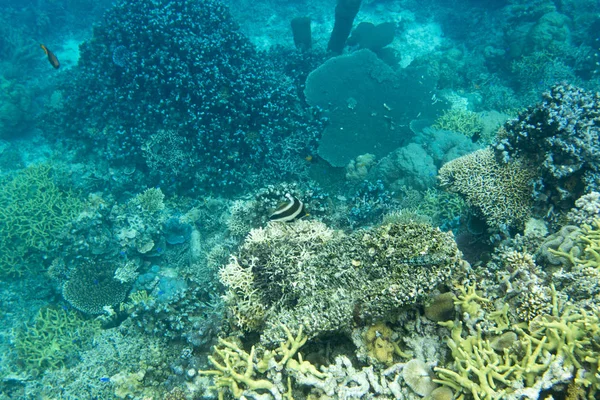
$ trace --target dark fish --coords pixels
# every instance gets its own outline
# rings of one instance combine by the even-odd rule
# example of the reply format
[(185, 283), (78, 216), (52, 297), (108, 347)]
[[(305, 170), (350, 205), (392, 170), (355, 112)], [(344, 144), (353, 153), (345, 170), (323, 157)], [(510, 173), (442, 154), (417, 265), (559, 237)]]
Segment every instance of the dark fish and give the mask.
[(43, 50), (47, 56), (48, 60), (52, 66), (56, 69), (60, 68), (60, 63), (58, 59), (55, 54), (50, 51), (44, 44), (40, 44), (40, 46)]
[(280, 206), (270, 215), (269, 219), (272, 221), (276, 221), (289, 222), (301, 217), (305, 215), (304, 204), (300, 200), (288, 193), (285, 197), (290, 201), (284, 203)]

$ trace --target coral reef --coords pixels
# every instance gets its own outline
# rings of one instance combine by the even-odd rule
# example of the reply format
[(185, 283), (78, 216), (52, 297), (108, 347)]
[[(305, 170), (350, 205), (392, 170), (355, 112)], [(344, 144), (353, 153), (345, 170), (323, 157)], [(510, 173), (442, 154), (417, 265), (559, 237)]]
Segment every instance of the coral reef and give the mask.
[[(161, 186), (181, 189), (198, 187), (240, 189), (241, 185), (250, 186), (254, 180), (280, 178), (286, 174), (294, 174), (296, 165), (300, 170), (304, 155), (313, 153), (323, 123), (299, 100), (294, 85), (287, 85), (241, 33), (223, 4), (215, 0), (205, 2), (183, 1), (174, 5), (168, 2), (122, 0), (109, 10), (101, 24), (94, 29), (94, 37), (82, 46), (78, 67), (63, 88), (73, 95), (67, 98), (61, 113), (46, 114), (46, 121), (55, 126), (57, 131), (79, 139), (88, 145), (90, 150), (113, 165), (136, 166)], [(160, 17), (154, 10), (167, 7), (171, 12)], [(87, 109), (86, 117), (76, 118), (80, 109)], [(60, 121), (69, 118), (69, 124), (63, 126)], [(105, 101), (108, 95), (113, 101)]]
[(271, 223), (265, 228), (252, 230), (237, 254), (220, 272), (222, 282), (227, 287), (226, 302), (233, 324), (244, 330), (260, 330), (263, 343), (276, 343), (279, 339), (278, 323), (283, 323), (291, 329), (296, 329), (302, 324), (307, 336), (311, 339), (324, 333), (348, 331), (355, 320), (373, 321), (384, 318), (403, 306), (420, 301), (429, 290), (447, 279), (450, 272), (461, 267), (460, 257), (451, 235), (425, 224), (413, 223), (385, 225), (347, 235), (330, 229), (320, 222), (301, 220), (291, 224)]
[(599, 134), (597, 119), (600, 112), (600, 100), (596, 94), (568, 84), (558, 84), (543, 94), (543, 101), (520, 113), (517, 118), (506, 123), (493, 149), (501, 162), (506, 163), (516, 159), (526, 160), (536, 171), (534, 197), (546, 209), (552, 206), (570, 207), (581, 194), (595, 190), (598, 185), (598, 165), (600, 165), (600, 151), (598, 146)]
[(475, 208), (485, 219), (489, 226), (497, 228), (521, 227), (530, 215), (532, 204), (532, 180), (536, 173), (523, 161), (516, 158), (505, 164), (496, 162), (492, 148), (486, 148), (446, 163), (440, 170), (439, 175), (440, 185), (446, 190), (461, 194), (469, 205)]

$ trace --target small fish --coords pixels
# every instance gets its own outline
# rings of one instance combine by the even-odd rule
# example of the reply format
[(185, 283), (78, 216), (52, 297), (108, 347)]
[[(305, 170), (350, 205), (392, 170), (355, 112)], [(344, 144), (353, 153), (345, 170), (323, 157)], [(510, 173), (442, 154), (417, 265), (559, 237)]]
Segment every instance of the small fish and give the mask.
[(272, 221), (290, 222), (305, 215), (304, 204), (300, 200), (288, 193), (284, 196), (288, 199), (288, 202), (282, 204), (270, 215), (269, 219)]
[(43, 50), (47, 56), (48, 60), (52, 66), (56, 69), (60, 68), (60, 63), (58, 59), (55, 54), (50, 51), (44, 44), (40, 44), (40, 46)]

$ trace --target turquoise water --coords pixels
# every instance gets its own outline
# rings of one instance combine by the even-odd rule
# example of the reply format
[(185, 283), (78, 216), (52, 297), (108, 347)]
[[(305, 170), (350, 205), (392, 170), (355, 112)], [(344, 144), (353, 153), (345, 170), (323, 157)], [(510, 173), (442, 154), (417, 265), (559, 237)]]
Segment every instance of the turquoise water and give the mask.
[(0, 399), (594, 399), (600, 396), (600, 93), (600, 6), (597, 1), (445, 1), (330, 0), (324, 1), (169, 0), (71, 1), (3, 2), (0, 32)]

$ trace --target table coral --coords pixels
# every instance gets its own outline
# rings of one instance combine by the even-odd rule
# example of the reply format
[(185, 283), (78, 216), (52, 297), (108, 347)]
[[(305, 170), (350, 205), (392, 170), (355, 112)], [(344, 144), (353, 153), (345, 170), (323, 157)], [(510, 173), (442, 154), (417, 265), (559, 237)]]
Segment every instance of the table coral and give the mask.
[(486, 220), (490, 226), (499, 228), (506, 227), (521, 227), (529, 216), (532, 204), (532, 180), (535, 175), (533, 171), (523, 160), (515, 159), (505, 164), (498, 163), (491, 148), (486, 148), (445, 163), (439, 172), (439, 181), (441, 186), (449, 191), (461, 194), (469, 205), (475, 208)]

